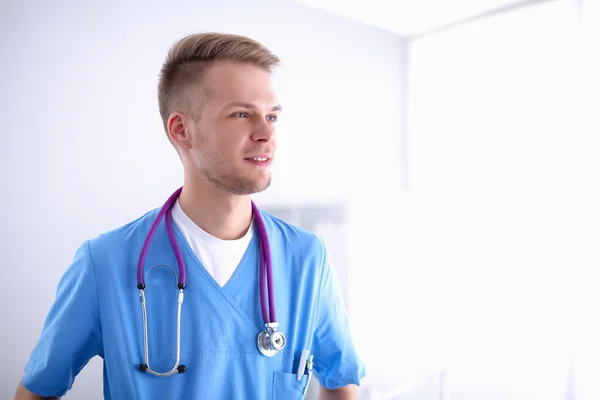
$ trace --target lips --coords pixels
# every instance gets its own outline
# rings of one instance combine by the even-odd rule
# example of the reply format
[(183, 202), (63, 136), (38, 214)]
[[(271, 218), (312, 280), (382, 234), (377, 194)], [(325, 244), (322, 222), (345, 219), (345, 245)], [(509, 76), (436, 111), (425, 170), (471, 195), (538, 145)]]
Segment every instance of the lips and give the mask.
[(271, 160), (273, 156), (271, 153), (265, 153), (255, 153), (245, 158), (246, 160), (250, 161), (265, 162)]
[(254, 155), (250, 157), (245, 158), (245, 160), (255, 165), (260, 166), (264, 166), (262, 167), (269, 166), (271, 163), (271, 159), (272, 159), (271, 155), (267, 154), (260, 154), (258, 155)]

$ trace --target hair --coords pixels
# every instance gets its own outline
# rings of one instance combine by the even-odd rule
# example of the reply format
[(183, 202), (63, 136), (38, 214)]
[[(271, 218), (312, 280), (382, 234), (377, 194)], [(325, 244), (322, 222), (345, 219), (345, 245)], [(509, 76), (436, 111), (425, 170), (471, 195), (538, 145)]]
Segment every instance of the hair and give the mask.
[(206, 71), (215, 61), (226, 60), (253, 64), (263, 68), (271, 74), (273, 67), (280, 65), (280, 60), (264, 46), (255, 40), (240, 35), (217, 33), (200, 33), (187, 36), (175, 43), (170, 49), (161, 69), (159, 78), (158, 93), (159, 110), (167, 137), (169, 137), (167, 124), (169, 116), (176, 111), (186, 111), (195, 119), (197, 119), (200, 100), (198, 87), (195, 83), (200, 83)]

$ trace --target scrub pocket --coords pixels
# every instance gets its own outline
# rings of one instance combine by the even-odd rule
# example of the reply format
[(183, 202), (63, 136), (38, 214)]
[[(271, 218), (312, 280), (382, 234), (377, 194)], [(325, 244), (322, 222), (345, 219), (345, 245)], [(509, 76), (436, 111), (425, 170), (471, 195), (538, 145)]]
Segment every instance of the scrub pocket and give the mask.
[(303, 392), (308, 382), (308, 375), (303, 375), (300, 381), (297, 380), (297, 376), (296, 374), (280, 372), (273, 372), (273, 387), (272, 400), (300, 400), (305, 398)]

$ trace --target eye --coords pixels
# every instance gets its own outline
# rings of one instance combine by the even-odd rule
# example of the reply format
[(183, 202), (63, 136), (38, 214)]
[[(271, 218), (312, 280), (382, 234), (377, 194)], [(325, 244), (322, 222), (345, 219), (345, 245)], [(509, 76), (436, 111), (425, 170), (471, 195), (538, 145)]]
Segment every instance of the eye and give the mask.
[(233, 116), (241, 118), (247, 118), (248, 116), (249, 115), (245, 112), (240, 112), (233, 114)]
[(268, 116), (267, 119), (272, 122), (276, 122), (278, 120), (278, 116), (276, 115), (270, 115), (272, 116)]

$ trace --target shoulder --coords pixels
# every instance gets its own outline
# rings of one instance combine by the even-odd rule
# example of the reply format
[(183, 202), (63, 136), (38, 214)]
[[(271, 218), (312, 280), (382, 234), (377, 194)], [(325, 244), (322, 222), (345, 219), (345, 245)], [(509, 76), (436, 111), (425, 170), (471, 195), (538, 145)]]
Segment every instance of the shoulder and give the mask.
[(146, 212), (137, 218), (125, 224), (99, 234), (95, 237), (88, 239), (87, 243), (92, 256), (120, 249), (125, 249), (137, 246), (138, 243), (142, 243), (146, 236), (160, 209), (157, 208)]
[(318, 234), (283, 220), (263, 210), (260, 210), (266, 228), (269, 235), (270, 242), (277, 246), (281, 247), (286, 251), (301, 255), (305, 257), (310, 256), (315, 258), (322, 262), (326, 254), (326, 248), (322, 238)]

